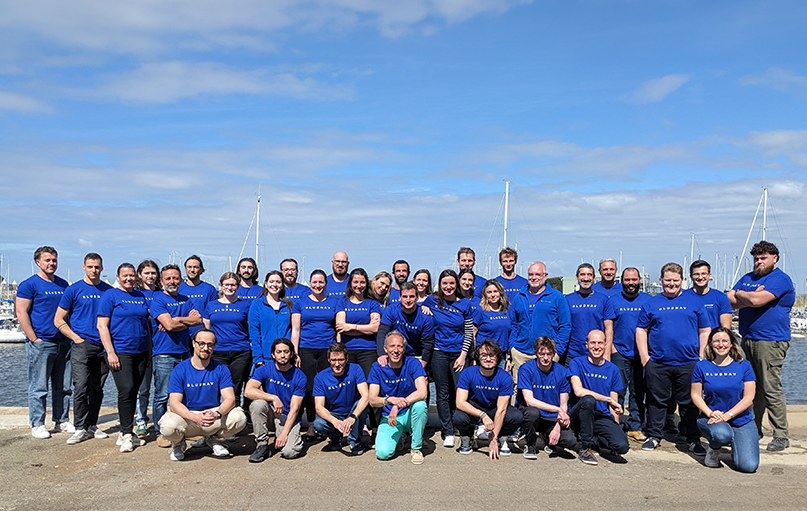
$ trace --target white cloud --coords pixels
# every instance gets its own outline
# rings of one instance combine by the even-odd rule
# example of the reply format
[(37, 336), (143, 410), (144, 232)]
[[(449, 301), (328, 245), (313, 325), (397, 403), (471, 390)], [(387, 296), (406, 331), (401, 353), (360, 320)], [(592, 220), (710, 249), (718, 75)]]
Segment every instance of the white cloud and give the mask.
[(663, 77), (646, 81), (645, 83), (626, 98), (630, 102), (641, 104), (654, 103), (662, 100), (671, 93), (677, 90), (692, 79), (692, 74), (671, 74)]
[(29, 96), (5, 91), (0, 91), (0, 110), (11, 110), (23, 112), (44, 113), (51, 113), (55, 110), (45, 103)]
[(93, 242), (80, 238), (78, 240), (78, 244), (83, 247), (91, 247), (93, 244)]
[(807, 131), (793, 130), (772, 130), (764, 132), (752, 132), (746, 139), (736, 142), (736, 145), (740, 147), (752, 146), (757, 148), (766, 156), (772, 158), (777, 158), (784, 157), (794, 164), (803, 167), (807, 167)]
[(796, 75), (793, 70), (788, 70), (776, 67), (771, 67), (763, 75), (749, 75), (741, 78), (740, 83), (744, 85), (762, 85), (769, 86), (781, 91), (790, 92), (807, 90), (807, 77)]

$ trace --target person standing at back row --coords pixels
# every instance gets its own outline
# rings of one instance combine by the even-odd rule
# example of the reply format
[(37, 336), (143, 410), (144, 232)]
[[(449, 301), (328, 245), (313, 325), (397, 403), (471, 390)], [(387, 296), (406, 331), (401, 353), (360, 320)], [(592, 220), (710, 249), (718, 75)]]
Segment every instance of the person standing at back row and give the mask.
[(616, 281), (615, 277), (617, 273), (617, 269), (616, 260), (609, 258), (601, 260), (599, 264), (599, 272), (601, 277), (600, 281), (593, 284), (592, 289), (596, 292), (604, 294), (609, 297), (617, 295), (622, 291), (622, 284)]
[(779, 251), (775, 245), (766, 241), (760, 241), (753, 246), (750, 252), (754, 259), (754, 270), (743, 276), (728, 294), (731, 305), (739, 310), (739, 330), (742, 337), (742, 348), (752, 366), (757, 382), (754, 401), (754, 413), (758, 433), (761, 439), (763, 414), (766, 410), (773, 430), (773, 439), (767, 446), (768, 451), (779, 452), (790, 446), (785, 396), (782, 390), (781, 373), (786, 354), (790, 346), (791, 333), (789, 315), (795, 300), (795, 291), (791, 279), (777, 266)]
[(298, 264), (296, 260), (292, 258), (287, 258), (280, 262), (280, 271), (282, 275), (286, 298), (293, 302), (304, 296), (308, 295), (311, 291), (309, 287), (298, 282)]
[[(200, 256), (193, 255), (186, 259), (184, 266), (187, 278), (179, 286), (178, 293), (187, 297), (191, 303), (193, 309), (197, 310), (201, 314), (205, 311), (207, 304), (218, 299), (219, 295), (214, 286), (206, 282), (202, 281), (201, 276), (206, 272)], [(188, 333), (191, 337), (202, 328), (201, 324), (189, 327)]]
[(256, 261), (251, 258), (242, 258), (237, 265), (237, 272), (241, 280), (236, 296), (240, 299), (250, 301), (262, 296), (263, 291), (263, 287), (257, 283), (259, 272)]
[(512, 303), (514, 298), (519, 292), (523, 288), (528, 284), (527, 279), (516, 274), (515, 270), (518, 257), (518, 253), (510, 247), (506, 247), (499, 252), (499, 262), (502, 268), (502, 274), (496, 277), (502, 286), (505, 294), (509, 302)]
[(332, 262), (332, 274), (327, 276), (326, 296), (330, 297), (332, 296), (338, 299), (343, 298), (345, 295), (347, 284), (349, 264), (349, 258), (345, 251), (338, 251), (333, 255)]
[[(476, 260), (475, 257), (475, 253), (470, 247), (461, 247), (458, 252), (457, 257), (457, 263), (460, 271), (467, 269), (473, 272)], [(481, 298), (482, 289), (487, 279), (475, 273), (475, 279), (473, 289), (473, 297), (478, 299)]]
[(712, 278), (711, 273), (711, 268), (708, 262), (701, 260), (696, 260), (690, 266), (690, 275), (692, 282), (692, 288), (686, 291), (695, 295), (701, 302), (704, 306), (710, 318), (710, 327), (713, 328), (720, 326), (731, 329), (732, 314), (732, 310), (730, 302), (727, 296), (720, 291), (709, 287), (709, 282)]
[[(567, 345), (562, 339), (557, 342), (558, 354), (566, 354), (566, 366), (573, 358), (589, 356), (586, 346), (588, 333), (594, 330), (604, 331), (607, 339), (611, 339), (612, 335), (605, 323), (605, 319), (613, 319), (613, 314), (608, 303), (608, 296), (592, 289), (594, 281), (594, 269), (592, 265), (587, 263), (582, 263), (577, 267), (576, 276), (579, 287), (578, 291), (566, 295), (571, 317), (571, 334)], [(604, 355), (605, 360), (610, 361), (611, 348), (609, 344)]]

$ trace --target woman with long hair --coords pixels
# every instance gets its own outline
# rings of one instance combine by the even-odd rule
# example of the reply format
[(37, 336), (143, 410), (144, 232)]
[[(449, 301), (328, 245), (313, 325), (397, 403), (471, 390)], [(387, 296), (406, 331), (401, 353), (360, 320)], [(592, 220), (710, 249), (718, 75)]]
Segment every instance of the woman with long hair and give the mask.
[(473, 313), (474, 333), (475, 345), (481, 344), (483, 340), (490, 339), (498, 344), (502, 351), (503, 356), (499, 366), (509, 371), (510, 363), (508, 359), (509, 347), (509, 340), (511, 329), (511, 323), (509, 311), (509, 301), (500, 282), (495, 279), (487, 280), (483, 287), (479, 305)]
[[(145, 259), (138, 264), (136, 271), (136, 278), (134, 287), (143, 293), (147, 304), (150, 308), (151, 303), (154, 293), (159, 292), (163, 289), (159, 278), (159, 265), (154, 261), (149, 259)], [(152, 368), (148, 368), (141, 383), (137, 396), (136, 412), (136, 425), (133, 433), (139, 438), (144, 438), (149, 434), (147, 429), (149, 418), (148, 413), (148, 409), (151, 396), (152, 376)]]
[(422, 303), (433, 291), (432, 280), (430, 272), (425, 269), (420, 269), (415, 272), (412, 281), (416, 287), (417, 293), (417, 303)]
[(383, 308), (389, 305), (389, 300), (390, 292), (393, 280), (391, 275), (385, 271), (381, 271), (374, 276), (369, 286), (368, 297), (380, 304)]
[(253, 300), (248, 313), (249, 336), (252, 352), (252, 358), (255, 368), (261, 367), (272, 360), (271, 348), (275, 340), (280, 338), (287, 339), (291, 338), (291, 319), (292, 301), (286, 298), (282, 272), (275, 270), (267, 273), (264, 281), (262, 298)]

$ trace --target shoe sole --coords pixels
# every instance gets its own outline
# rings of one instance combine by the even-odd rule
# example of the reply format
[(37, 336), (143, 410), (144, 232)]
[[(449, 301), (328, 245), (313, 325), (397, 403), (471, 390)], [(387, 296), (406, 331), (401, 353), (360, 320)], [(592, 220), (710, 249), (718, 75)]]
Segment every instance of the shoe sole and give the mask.
[(468, 448), (470, 449), (466, 450), (461, 449), (460, 448), (459, 453), (463, 455), (468, 455), (472, 453), (472, 449)]
[(581, 459), (581, 461), (585, 464), (595, 466), (593, 465), (598, 465), (598, 461), (585, 460)]

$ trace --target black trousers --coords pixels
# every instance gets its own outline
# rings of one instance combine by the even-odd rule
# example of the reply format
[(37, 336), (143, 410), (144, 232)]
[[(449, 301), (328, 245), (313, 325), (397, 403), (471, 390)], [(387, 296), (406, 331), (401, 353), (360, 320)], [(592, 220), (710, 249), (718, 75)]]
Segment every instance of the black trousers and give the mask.
[(120, 363), (120, 370), (111, 370), (118, 392), (118, 408), (120, 424), (120, 431), (123, 435), (132, 433), (136, 408), (137, 393), (148, 367), (150, 357), (148, 353), (117, 353)]
[[(248, 350), (246, 351), (214, 351), (212, 357), (215, 360), (227, 366), (230, 372), (234, 387), (236, 406), (241, 406), (241, 397), (244, 385), (249, 378), (252, 364), (252, 352)], [(248, 409), (248, 404), (245, 399), (244, 409)]]
[(592, 396), (586, 395), (577, 402), (569, 413), (571, 426), (579, 434), (582, 450), (594, 447), (606, 448), (617, 454), (625, 454), (630, 449), (626, 433), (610, 414), (604, 413), (596, 408), (597, 402)]
[(697, 427), (698, 410), (691, 401), (691, 380), (695, 362), (679, 366), (666, 365), (648, 361), (645, 367), (646, 384), (647, 390), (646, 433), (647, 437), (663, 438), (663, 429), (669, 405), (677, 403), (681, 420), (679, 426), (679, 433), (686, 437), (687, 442), (693, 442), (698, 441), (701, 435)]
[[(376, 350), (350, 350), (348, 353), (348, 359), (351, 364), (357, 364), (361, 367), (366, 378), (368, 377), (372, 365), (377, 361), (378, 357)], [(382, 413), (382, 408), (371, 408), (369, 411), (369, 425), (370, 429), (376, 429), (380, 421)]]
[(100, 409), (103, 399), (103, 390), (109, 371), (104, 352), (103, 346), (93, 344), (85, 340), (81, 343), (74, 343), (71, 352), (72, 377), (73, 387), (74, 424), (76, 428), (86, 430), (91, 426), (97, 425)]
[(316, 417), (314, 401), (312, 393), (313, 389), (314, 379), (317, 373), (329, 367), (329, 363), (327, 357), (327, 349), (299, 348), (300, 366), (307, 379), (306, 393), (303, 404), (308, 422), (312, 424)]
[[(527, 445), (535, 445), (540, 434), (546, 445), (549, 445), (549, 435), (557, 423), (557, 417), (552, 417), (542, 416), (538, 408), (527, 406), (520, 407), (523, 417), (522, 431), (524, 432)], [(561, 427), (561, 431), (560, 438), (557, 445), (569, 450), (575, 450), (577, 440), (573, 431), (569, 428)]]

